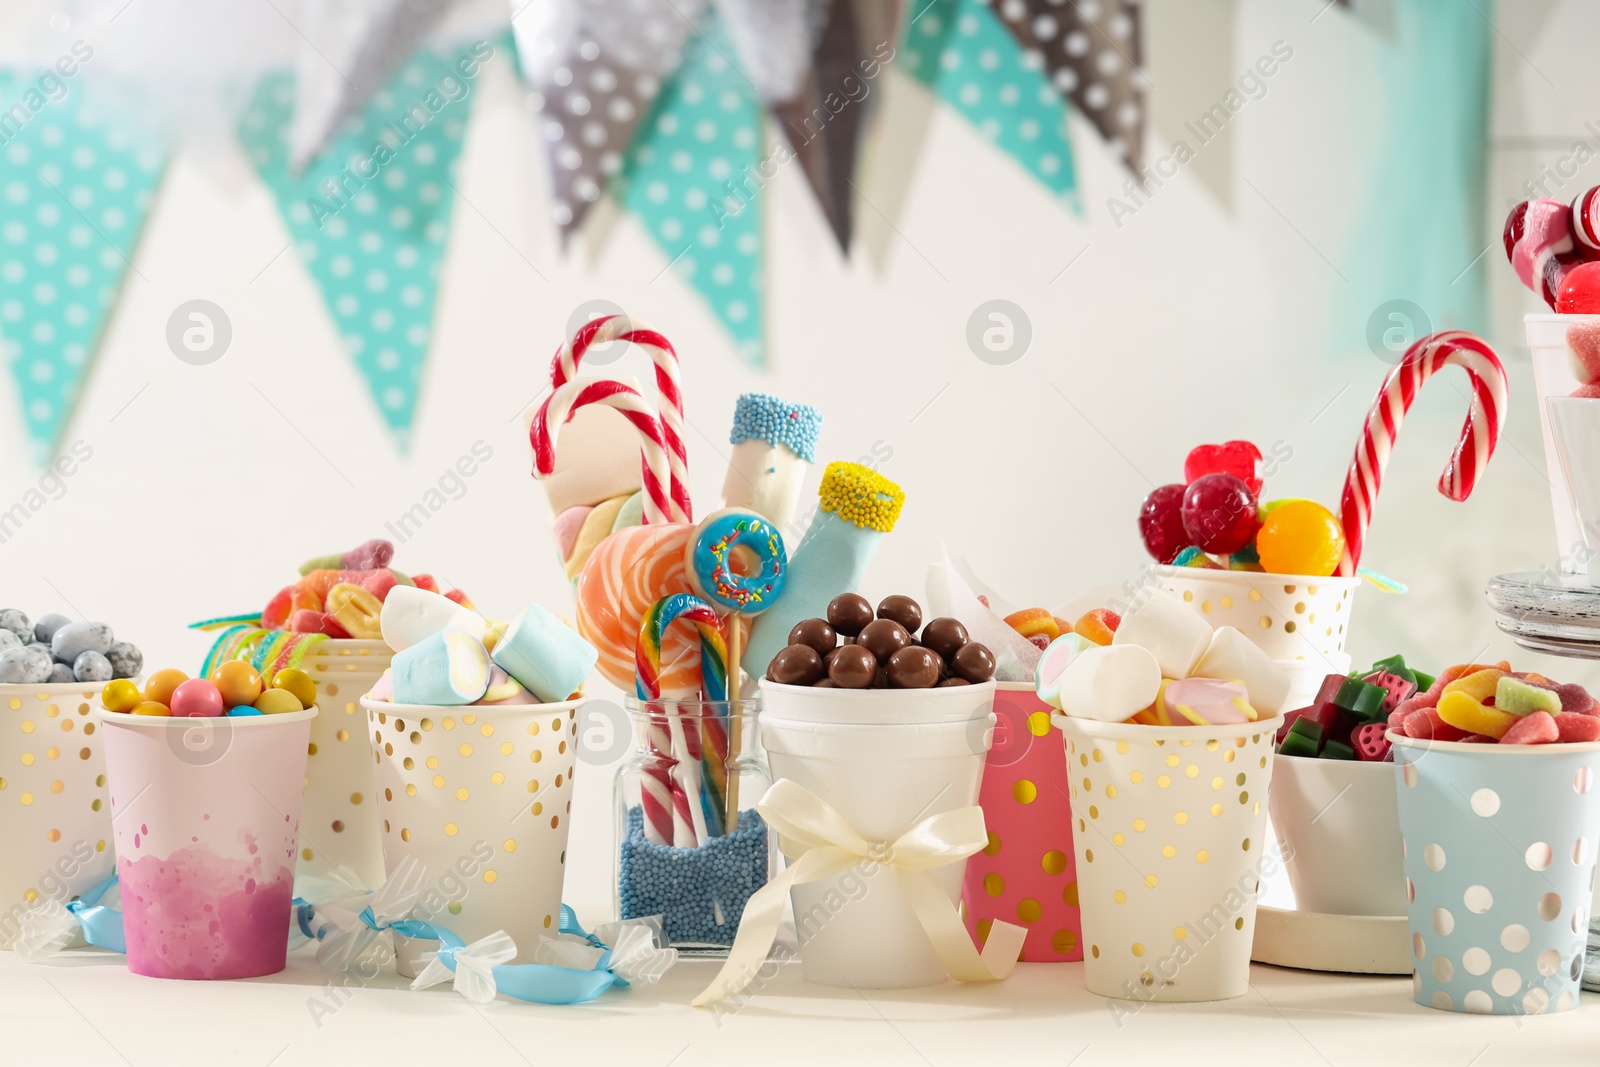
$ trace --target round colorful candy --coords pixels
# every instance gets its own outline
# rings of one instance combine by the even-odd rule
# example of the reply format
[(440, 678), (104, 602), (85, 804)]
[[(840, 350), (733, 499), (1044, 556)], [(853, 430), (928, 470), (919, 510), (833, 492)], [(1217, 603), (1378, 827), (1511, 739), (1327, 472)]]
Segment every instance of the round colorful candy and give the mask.
[(1224, 555), (1237, 551), (1250, 542), (1258, 526), (1256, 497), (1242, 479), (1228, 473), (1214, 473), (1203, 476), (1190, 483), (1183, 494), (1182, 521), (1190, 542), (1209, 553)]
[(226, 707), (230, 708), (250, 704), (259, 696), (263, 688), (263, 679), (253, 666), (247, 662), (239, 660), (223, 662), (212, 674), (211, 680), (220, 692)]
[(1190, 543), (1182, 518), (1182, 505), (1186, 485), (1175, 483), (1154, 489), (1144, 500), (1139, 517), (1139, 529), (1146, 548), (1159, 563), (1171, 564), (1178, 553)]
[(145, 701), (168, 705), (176, 688), (190, 679), (183, 671), (171, 668), (156, 671), (147, 679), (143, 693)]
[[(756, 513), (744, 509), (727, 508), (715, 512), (701, 520), (687, 546), (685, 564), (694, 590), (702, 597), (725, 609), (748, 615), (757, 614), (771, 605), (782, 593), (787, 577), (788, 559), (784, 540), (777, 527)], [(754, 564), (749, 573), (742, 573), (739, 564)]]
[(267, 715), (291, 713), (304, 710), (304, 705), (288, 690), (274, 688), (263, 691), (253, 703), (253, 707), (260, 712)]
[(1346, 538), (1338, 518), (1322, 505), (1310, 500), (1291, 500), (1272, 510), (1257, 535), (1256, 543), (1261, 565), (1269, 573), (1301, 575), (1320, 577), (1331, 575), (1340, 563)]
[(272, 680), (272, 687), (290, 692), (305, 707), (313, 706), (317, 699), (316, 682), (305, 672), (295, 668), (283, 668), (276, 673)]
[(1587, 262), (1575, 267), (1566, 274), (1560, 285), (1557, 297), (1556, 311), (1561, 314), (1600, 314), (1600, 262)]
[(132, 709), (132, 714), (159, 717), (170, 717), (172, 713), (169, 707), (164, 703), (145, 700)]
[(144, 699), (138, 687), (131, 680), (124, 678), (107, 682), (101, 692), (101, 703), (106, 710), (118, 713), (131, 713)]
[(217, 685), (207, 679), (190, 679), (177, 686), (173, 691), (169, 705), (173, 717), (216, 717), (222, 715), (226, 706), (223, 696)]

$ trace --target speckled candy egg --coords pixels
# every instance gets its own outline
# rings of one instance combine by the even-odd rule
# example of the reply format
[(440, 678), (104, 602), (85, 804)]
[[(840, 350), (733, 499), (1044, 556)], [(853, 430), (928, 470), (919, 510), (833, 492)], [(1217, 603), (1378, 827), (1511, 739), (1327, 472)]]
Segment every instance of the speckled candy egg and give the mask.
[(30, 642), (34, 636), (32, 625), (27, 615), (18, 609), (0, 609), (0, 628), (9, 631), (19, 638), (24, 643)]
[(73, 663), (86, 651), (93, 651), (104, 657), (114, 643), (114, 635), (111, 627), (105, 623), (85, 622), (73, 622), (60, 627), (53, 636), (50, 643), (51, 653), (58, 662)]
[(88, 650), (79, 654), (73, 662), (71, 670), (73, 678), (79, 682), (104, 682), (113, 678), (112, 665), (105, 655), (93, 650)]
[(37, 684), (47, 682), (54, 664), (48, 653), (35, 648), (22, 647), (8, 649), (0, 653), (0, 684)]
[(142, 669), (143, 661), (142, 653), (137, 647), (126, 641), (114, 642), (106, 654), (112, 668), (114, 678), (131, 678), (137, 676)]

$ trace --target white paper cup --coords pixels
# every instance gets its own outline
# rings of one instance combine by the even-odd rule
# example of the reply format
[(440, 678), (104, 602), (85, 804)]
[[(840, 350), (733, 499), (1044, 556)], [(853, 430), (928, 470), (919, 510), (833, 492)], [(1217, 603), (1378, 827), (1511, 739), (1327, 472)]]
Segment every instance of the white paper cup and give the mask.
[(349, 885), (356, 891), (378, 888), (384, 877), (380, 817), (374, 797), (373, 763), (366, 739), (366, 723), (360, 700), (389, 666), (392, 652), (382, 640), (331, 639), (314, 645), (298, 666), (316, 681), (321, 714), (312, 722), (301, 828), (299, 875)]
[[(1550, 399), (1569, 397), (1581, 384), (1574, 373), (1567, 333), (1572, 326), (1600, 324), (1600, 316), (1582, 315), (1530, 314), (1525, 316), (1525, 329), (1533, 364), (1535, 389), (1538, 396), (1543, 441), (1560, 565), (1563, 574), (1586, 574), (1592, 535), (1586, 538), (1570, 480), (1563, 465), (1561, 441), (1552, 422)], [(1579, 407), (1600, 407), (1596, 401), (1574, 401)], [(1580, 427), (1577, 418), (1568, 418), (1569, 432)], [(1592, 476), (1583, 471), (1575, 471), (1586, 483)]]
[[(1163, 587), (1175, 593), (1216, 627), (1226, 625), (1238, 629), (1271, 657), (1281, 662), (1302, 661), (1332, 663), (1343, 653), (1355, 590), (1363, 583), (1359, 577), (1321, 577), (1182, 567), (1158, 566), (1151, 568)], [(1337, 673), (1331, 668), (1322, 673)]]
[[(517, 962), (529, 962), (541, 936), (554, 936), (558, 929), (576, 757), (578, 700), (550, 704), (445, 706), (404, 705), (362, 698), (369, 720), (385, 864), (390, 873), (408, 856), (426, 867), (427, 883), (415, 916), (448, 928), (469, 943), (501, 929), (511, 935), (518, 948)], [(414, 976), (415, 957), (438, 946), (397, 938), (397, 964), (402, 975)]]
[(101, 741), (92, 712), (100, 710), (100, 684), (0, 685), (0, 949), (10, 949), (18, 932), (21, 914), (38, 903), (53, 901), (63, 904), (112, 873), (114, 856)]
[(1396, 769), (1394, 763), (1279, 756), (1273, 758), (1273, 779), (1269, 797), (1271, 821), (1283, 855), (1298, 910), (1339, 915), (1404, 917), (1407, 905), (1395, 787)]
[[(869, 841), (891, 842), (930, 816), (977, 804), (986, 753), (992, 741), (994, 684), (919, 690), (851, 690), (786, 686), (763, 681), (763, 738), (774, 780), (786, 777), (818, 795)], [(791, 893), (804, 978), (822, 985), (862, 988), (903, 988), (935, 985), (945, 980), (948, 973), (889, 871), (866, 864), (836, 877), (793, 888)], [(966, 865), (963, 860), (928, 872), (955, 906)]]
[(1082, 928), (1086, 943), (1085, 974), (1088, 991), (1113, 998), (1175, 1002), (1212, 1001), (1242, 996), (1247, 990), (1266, 821), (1265, 800), (1272, 777), (1274, 736), (1282, 717), (1234, 726), (1160, 727), (1094, 721), (1055, 715), (1065, 737), (1072, 796)]

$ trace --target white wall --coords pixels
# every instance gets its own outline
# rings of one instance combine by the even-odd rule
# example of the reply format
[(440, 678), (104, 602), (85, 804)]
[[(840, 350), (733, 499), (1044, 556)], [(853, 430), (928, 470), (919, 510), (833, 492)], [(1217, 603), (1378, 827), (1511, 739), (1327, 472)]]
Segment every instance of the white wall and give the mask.
[[(480, 438), (495, 456), (397, 555), (396, 564), (462, 585), (487, 612), (506, 616), (528, 600), (568, 604), (519, 421), (577, 303), (603, 297), (660, 326), (683, 353), (693, 488), (701, 510), (716, 502), (734, 397), (757, 388), (825, 409), (822, 457), (852, 459), (890, 447), (883, 471), (908, 489), (904, 518), (874, 567), (872, 592), (920, 591), (923, 569), (944, 543), (1017, 603), (1054, 605), (1134, 575), (1144, 561), (1133, 520), (1143, 494), (1177, 475), (1191, 444), (1239, 436), (1294, 448), (1268, 493), (1336, 501), (1359, 425), (1387, 366), (1368, 354), (1326, 352), (1335, 256), (1367, 164), (1339, 152), (1350, 132), (1382, 112), (1359, 74), (1378, 28), (1314, 0), (1150, 0), (1149, 69), (1164, 124), (1204, 111), (1277, 38), (1291, 42), (1297, 55), (1213, 145), (1119, 230), (1103, 205), (1124, 179), (1085, 124), (1074, 129), (1085, 212), (1076, 218), (947, 109), (936, 108), (893, 235), (862, 205), (863, 229), (888, 238), (880, 264), (864, 250), (844, 262), (796, 172), (781, 173), (765, 205), (769, 240), (771, 370), (744, 368), (716, 324), (632, 219), (619, 219), (602, 249), (564, 258), (545, 214), (543, 160), (505, 63), (492, 70), (476, 100), (413, 453), (397, 457), (309, 279), (293, 259), (272, 200), (236, 152), (193, 149), (174, 161), (135, 261), (146, 281), (130, 276), (69, 435), (93, 447), (93, 459), (0, 552), (0, 605), (105, 618), (159, 665), (195, 666), (208, 642), (185, 623), (260, 606), (302, 560), (379, 534)], [(1453, 506), (1432, 489), (1462, 420), (1462, 396), (1439, 385), (1427, 390), (1406, 425), (1364, 562), (1412, 585), (1403, 600), (1364, 590), (1350, 647), (1359, 662), (1396, 650), (1432, 664), (1512, 654), (1481, 599), (1488, 576), (1554, 561), (1544, 466), (1518, 316), (1537, 307), (1505, 268), (1493, 247), (1495, 340), (1511, 365), (1515, 400), (1503, 449), (1470, 504)], [(1593, 5), (1504, 0), (1496, 6), (1492, 237), (1512, 189), (1580, 133), (1597, 76), (1579, 49), (1600, 27)], [(568, 898), (595, 902), (609, 896), (609, 768), (582, 768)], [(233, 349), (211, 367), (180, 364), (162, 340), (170, 310), (197, 296), (220, 303), (234, 323)], [(971, 309), (996, 296), (1021, 304), (1033, 321), (1033, 348), (1011, 367), (982, 364), (963, 341)], [(37, 480), (18, 426), (0, 415), (0, 507), (18, 499)], [(901, 130), (929, 109), (921, 88), (895, 74), (883, 90), (888, 124)], [(872, 204), (891, 201), (889, 173), (908, 165), (898, 149), (881, 151), (863, 190)], [(1592, 682), (1595, 672), (1521, 653), (1518, 661)], [(14, 411), (11, 378), (0, 375), (0, 413)], [(1600, 182), (1600, 164), (1566, 187)]]

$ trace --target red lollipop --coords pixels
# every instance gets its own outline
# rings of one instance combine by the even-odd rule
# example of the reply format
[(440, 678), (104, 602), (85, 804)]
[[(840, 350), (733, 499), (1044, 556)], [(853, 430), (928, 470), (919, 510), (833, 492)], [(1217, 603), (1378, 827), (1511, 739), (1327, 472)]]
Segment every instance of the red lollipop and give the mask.
[(1263, 487), (1262, 454), (1252, 442), (1241, 440), (1232, 440), (1219, 444), (1202, 444), (1191, 450), (1184, 464), (1184, 480), (1187, 485), (1208, 474), (1221, 473), (1232, 475), (1245, 483), (1252, 495), (1259, 496)]
[(1226, 555), (1238, 551), (1251, 541), (1259, 525), (1256, 496), (1242, 479), (1228, 473), (1211, 473), (1195, 479), (1184, 492), (1181, 515), (1189, 541), (1208, 553)]
[(1178, 483), (1158, 487), (1146, 497), (1139, 514), (1139, 529), (1147, 550), (1161, 564), (1171, 564), (1179, 552), (1191, 544), (1182, 519), (1182, 504), (1186, 486)]

